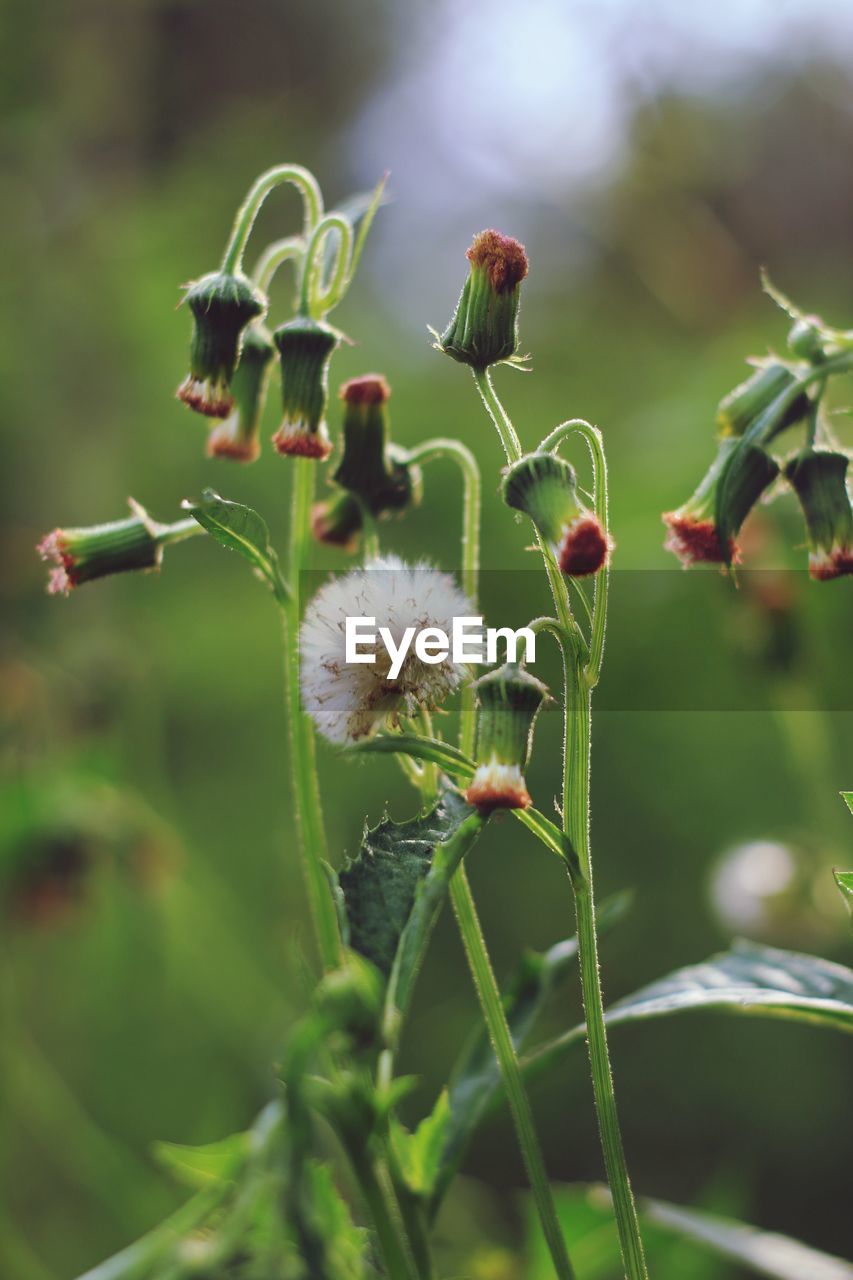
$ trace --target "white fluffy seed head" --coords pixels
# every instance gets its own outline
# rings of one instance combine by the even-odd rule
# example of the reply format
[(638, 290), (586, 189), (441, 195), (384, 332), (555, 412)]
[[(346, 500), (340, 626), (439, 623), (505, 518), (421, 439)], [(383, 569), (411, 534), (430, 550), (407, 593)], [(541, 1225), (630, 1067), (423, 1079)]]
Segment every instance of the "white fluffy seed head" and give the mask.
[[(395, 647), (400, 645), (407, 628), (437, 627), (451, 636), (454, 616), (473, 616), (474, 607), (450, 576), (421, 562), (408, 566), (395, 556), (382, 557), (324, 585), (308, 605), (300, 632), (300, 679), (303, 704), (323, 736), (335, 743), (353, 742), (371, 735), (385, 724), (439, 704), (468, 677), (468, 667), (452, 661), (452, 655), (436, 664), (425, 664), (416, 656), (413, 641), (396, 679), (389, 678), (391, 659), (378, 633), (382, 626), (390, 631)], [(376, 644), (359, 643), (360, 654), (375, 653), (375, 663), (346, 663), (345, 626), (347, 617), (375, 617)]]

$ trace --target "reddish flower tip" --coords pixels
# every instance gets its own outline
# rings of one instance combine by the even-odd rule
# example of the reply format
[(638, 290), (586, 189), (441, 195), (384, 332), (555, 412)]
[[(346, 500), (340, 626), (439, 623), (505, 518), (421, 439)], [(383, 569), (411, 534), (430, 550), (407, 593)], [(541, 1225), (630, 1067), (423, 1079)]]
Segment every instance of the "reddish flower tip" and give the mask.
[(302, 457), (322, 461), (329, 457), (332, 449), (331, 443), (325, 434), (281, 428), (272, 438), (273, 444), (278, 453), (284, 456)]
[(488, 272), (492, 286), (498, 292), (509, 292), (527, 276), (529, 264), (524, 246), (514, 239), (492, 229), (488, 229), (476, 235), (466, 255), (472, 266), (484, 268)]
[(809, 565), (810, 576), (816, 581), (828, 581), (836, 578), (853, 574), (853, 549), (845, 548), (838, 548), (828, 553), (811, 553)]
[(256, 460), (260, 454), (260, 443), (256, 438), (245, 440), (236, 439), (223, 432), (220, 427), (212, 431), (208, 439), (206, 449), (207, 456), (213, 458), (222, 458), (243, 463), (250, 463)]
[(740, 551), (733, 538), (729, 539), (727, 557), (713, 520), (701, 520), (671, 512), (663, 514), (662, 519), (668, 527), (668, 532), (664, 545), (666, 550), (672, 551), (681, 561), (684, 567), (697, 563), (736, 564), (740, 562)]
[(311, 511), (311, 529), (313, 537), (318, 541), (334, 546), (348, 553), (353, 553), (357, 548), (360, 538), (360, 530), (343, 530), (335, 523), (330, 520), (327, 502), (320, 502), (313, 505)]
[(230, 394), (214, 390), (211, 385), (189, 376), (179, 387), (176, 392), (177, 398), (190, 408), (208, 417), (221, 418), (227, 417), (233, 406), (233, 398)]
[(532, 803), (530, 795), (523, 783), (514, 785), (506, 782), (498, 784), (484, 780), (480, 782), (473, 782), (463, 794), (467, 803), (476, 808), (484, 815), (499, 809), (527, 809)]
[(45, 536), (37, 545), (36, 550), (42, 560), (55, 566), (50, 573), (47, 589), (48, 594), (62, 594), (67, 596), (76, 584), (73, 572), (75, 560), (67, 549), (62, 530), (56, 529)]
[(375, 374), (369, 374), (349, 380), (340, 387), (340, 397), (348, 404), (379, 405), (387, 402), (391, 393), (390, 387), (383, 375)]
[(596, 573), (605, 565), (610, 548), (608, 539), (596, 517), (590, 515), (574, 521), (570, 526), (560, 544), (558, 551), (558, 561), (562, 573), (574, 577), (586, 576)]

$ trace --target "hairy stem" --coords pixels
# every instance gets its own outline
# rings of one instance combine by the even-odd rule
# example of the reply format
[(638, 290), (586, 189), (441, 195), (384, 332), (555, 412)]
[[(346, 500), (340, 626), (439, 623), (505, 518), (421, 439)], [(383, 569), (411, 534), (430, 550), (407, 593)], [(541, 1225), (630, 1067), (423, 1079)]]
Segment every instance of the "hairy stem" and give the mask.
[(246, 246), (257, 215), (265, 199), (275, 187), (286, 182), (296, 186), (302, 195), (304, 206), (304, 233), (306, 238), (322, 215), (323, 203), (321, 192), (315, 178), (307, 169), (297, 165), (281, 165), (270, 169), (259, 177), (250, 189), (236, 216), (230, 237), (223, 256), (221, 270), (226, 273), (235, 273), (241, 269)]
[(307, 894), (323, 966), (327, 970), (336, 967), (342, 960), (342, 946), (336, 913), (323, 864), (327, 859), (327, 845), (318, 785), (314, 731), (310, 719), (302, 709), (299, 688), (299, 667), (298, 650), (301, 609), (301, 572), (304, 567), (310, 527), (310, 511), (314, 487), (315, 465), (311, 459), (293, 459), (294, 470), (289, 558), (289, 571), (292, 599), (285, 611), (285, 674), (294, 798)]

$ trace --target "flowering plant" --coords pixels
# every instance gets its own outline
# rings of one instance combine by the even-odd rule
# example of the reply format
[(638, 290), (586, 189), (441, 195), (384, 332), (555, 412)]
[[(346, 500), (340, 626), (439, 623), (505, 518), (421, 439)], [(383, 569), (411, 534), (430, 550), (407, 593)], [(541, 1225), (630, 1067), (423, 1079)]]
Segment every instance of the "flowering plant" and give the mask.
[[(208, 490), (173, 524), (158, 524), (135, 502), (129, 519), (85, 529), (55, 530), (38, 549), (53, 566), (49, 590), (65, 593), (106, 573), (158, 569), (165, 548), (202, 533), (246, 559), (282, 614), (294, 811), (320, 970), (309, 1005), (290, 1034), (276, 1095), (248, 1129), (208, 1148), (160, 1148), (164, 1159), (197, 1189), (174, 1217), (87, 1275), (89, 1280), (199, 1276), (420, 1280), (434, 1276), (433, 1226), (479, 1121), (501, 1097), (509, 1104), (550, 1264), (560, 1280), (589, 1274), (582, 1238), (566, 1224), (545, 1167), (527, 1094), (527, 1078), (586, 1043), (609, 1191), (593, 1195), (589, 1208), (617, 1225), (620, 1272), (632, 1280), (648, 1275), (641, 1221), (689, 1237), (763, 1275), (850, 1277), (845, 1263), (745, 1226), (634, 1196), (622, 1142), (608, 1044), (609, 1026), (705, 1007), (853, 1028), (853, 973), (818, 959), (746, 944), (668, 977), (605, 1010), (598, 954), (599, 924), (619, 915), (613, 906), (597, 917), (593, 888), (589, 795), (592, 698), (603, 664), (613, 538), (609, 534), (607, 468), (602, 431), (580, 419), (567, 420), (526, 451), (493, 385), (492, 368), (519, 363), (519, 311), (528, 258), (520, 243), (491, 229), (478, 235), (468, 252), (470, 269), (452, 319), (435, 346), (469, 369), (503, 451), (502, 501), (531, 523), (552, 605), (524, 630), (556, 641), (563, 664), (564, 688), (552, 695), (514, 652), (474, 682), (468, 664), (442, 641), (460, 618), (482, 622), (477, 613), (481, 480), (476, 458), (460, 439), (436, 438), (404, 451), (390, 440), (387, 381), (370, 373), (343, 386), (343, 433), (337, 453), (328, 421), (330, 368), (342, 336), (327, 319), (350, 285), (384, 187), (329, 214), (312, 174), (287, 164), (260, 176), (239, 211), (220, 267), (187, 288), (193, 327), (189, 375), (177, 393), (189, 408), (213, 420), (208, 453), (245, 464), (258, 458), (263, 404), (277, 353), (284, 417), (272, 441), (292, 479), (289, 546), (282, 563), (259, 513)], [(850, 572), (851, 526), (845, 455), (818, 434), (820, 395), (829, 377), (853, 365), (853, 338), (797, 314), (791, 340), (793, 360), (766, 362), (720, 406), (723, 438), (717, 460), (693, 500), (667, 518), (671, 545), (685, 561), (737, 562), (736, 535), (751, 505), (782, 472), (767, 447), (787, 425), (807, 423), (807, 444), (783, 468), (806, 513), (813, 576), (823, 579)], [(547, 849), (574, 904), (576, 936), (530, 961), (503, 993), (496, 982), (465, 868), (466, 858), (501, 809)], [(448, 1086), (412, 1132), (397, 1117), (411, 1080), (397, 1075), (396, 1060), (414, 988), (437, 916), (450, 899), (484, 1020), (448, 1076)], [(366, 828), (358, 855), (343, 865), (328, 850), (315, 755), (315, 730), (344, 751), (394, 755), (415, 792), (411, 819)], [(442, 458), (456, 463), (463, 479), (461, 581), (424, 561), (410, 565), (379, 549), (384, 522), (420, 501), (425, 471)], [(562, 709), (564, 749), (556, 823), (525, 778), (540, 710), (551, 699)], [(283, 181), (297, 186), (305, 204), (302, 230), (267, 247), (250, 279), (242, 262), (260, 204)], [(576, 962), (586, 1022), (531, 1050), (530, 1039), (547, 996)], [(312, 536), (362, 556), (362, 564), (326, 582), (306, 604), (301, 597)], [(268, 330), (268, 284), (287, 261), (296, 268), (296, 313)], [(347, 1197), (338, 1168), (322, 1158), (321, 1119), (334, 1131), (357, 1192)], [(355, 617), (371, 623), (385, 642), (354, 658), (347, 650), (347, 624)], [(588, 494), (561, 449), (583, 444), (592, 467)], [(459, 741), (441, 732), (433, 713), (459, 697)], [(329, 459), (333, 494), (315, 504), (316, 469)], [(850, 894), (849, 873), (838, 873), (839, 888)]]

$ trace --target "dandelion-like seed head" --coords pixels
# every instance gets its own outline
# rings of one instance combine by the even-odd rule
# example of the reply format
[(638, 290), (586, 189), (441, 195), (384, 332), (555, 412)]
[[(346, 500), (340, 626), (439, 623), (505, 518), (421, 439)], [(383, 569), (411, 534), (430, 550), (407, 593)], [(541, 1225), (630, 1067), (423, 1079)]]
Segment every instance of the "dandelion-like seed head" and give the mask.
[[(303, 704), (324, 738), (342, 744), (368, 737), (387, 723), (396, 724), (401, 716), (413, 716), (422, 707), (430, 709), (442, 703), (467, 678), (467, 668), (449, 657), (431, 665), (420, 661), (412, 644), (396, 678), (390, 678), (391, 658), (378, 635), (380, 626), (389, 629), (395, 646), (400, 646), (407, 629), (439, 628), (450, 636), (454, 617), (473, 615), (474, 607), (450, 576), (422, 562), (409, 565), (389, 555), (325, 584), (310, 602), (300, 632), (301, 688)], [(348, 663), (346, 659), (346, 618), (375, 618), (376, 645), (359, 644), (360, 654), (375, 653), (374, 663)]]

